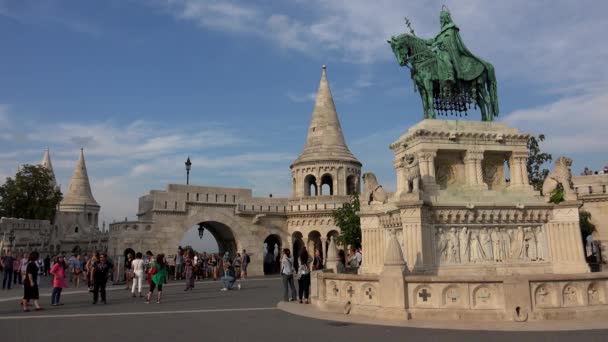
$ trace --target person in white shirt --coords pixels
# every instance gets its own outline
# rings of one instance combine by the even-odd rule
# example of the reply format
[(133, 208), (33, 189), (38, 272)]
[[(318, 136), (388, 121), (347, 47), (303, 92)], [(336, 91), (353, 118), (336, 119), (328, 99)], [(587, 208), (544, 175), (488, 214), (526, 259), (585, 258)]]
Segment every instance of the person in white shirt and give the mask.
[(144, 262), (142, 258), (142, 252), (137, 252), (135, 258), (132, 262), (131, 267), (133, 274), (132, 293), (132, 297), (136, 297), (135, 293), (136, 285), (137, 285), (139, 297), (142, 297), (142, 284), (144, 277)]
[[(296, 291), (294, 283), (294, 275), (295, 271), (294, 262), (289, 249), (285, 248), (283, 251), (283, 255), (281, 261), (281, 275), (282, 275), (284, 291), (283, 300), (287, 302), (288, 300), (295, 301), (296, 299)], [(291, 296), (289, 299), (288, 294), (289, 294), (288, 289), (292, 290), (291, 291)]]

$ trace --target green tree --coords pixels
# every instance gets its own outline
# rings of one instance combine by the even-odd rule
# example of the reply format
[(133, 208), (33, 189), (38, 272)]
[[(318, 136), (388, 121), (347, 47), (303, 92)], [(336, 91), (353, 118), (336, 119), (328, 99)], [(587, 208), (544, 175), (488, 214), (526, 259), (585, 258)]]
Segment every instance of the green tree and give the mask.
[(342, 208), (335, 209), (332, 213), (335, 223), (340, 229), (340, 234), (337, 239), (339, 243), (345, 246), (349, 245), (354, 246), (361, 246), (361, 231), (360, 218), (358, 214), (360, 207), (359, 195), (356, 193), (351, 196), (351, 201), (343, 204)]
[(551, 154), (542, 152), (540, 148), (540, 142), (545, 141), (545, 136), (541, 133), (538, 137), (532, 136), (528, 137), (527, 146), (529, 152), (527, 166), (528, 177), (531, 185), (533, 185), (534, 189), (538, 191), (542, 191), (543, 182), (549, 173), (549, 169), (542, 167), (553, 159)]
[(62, 198), (61, 192), (54, 183), (52, 176), (47, 169), (41, 166), (28, 165), (24, 165), (14, 178), (8, 177), (5, 182), (0, 188), (0, 216), (28, 219), (48, 220), (53, 221), (57, 207)]

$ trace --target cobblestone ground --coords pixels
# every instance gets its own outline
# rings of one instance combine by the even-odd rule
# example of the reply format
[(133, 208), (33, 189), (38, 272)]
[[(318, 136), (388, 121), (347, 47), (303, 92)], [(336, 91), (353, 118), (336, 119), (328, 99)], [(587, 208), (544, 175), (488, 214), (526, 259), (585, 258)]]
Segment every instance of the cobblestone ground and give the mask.
[(493, 341), (608, 341), (608, 331), (598, 330), (567, 332), (505, 332), (438, 330), (362, 325), (319, 320), (292, 315), (277, 309), (276, 305), (281, 296), (281, 281), (276, 278), (257, 278), (244, 281), (242, 291), (219, 292), (220, 283), (208, 281), (196, 284), (194, 291), (184, 293), (182, 283), (171, 283), (165, 287), (163, 303), (145, 304), (141, 298), (131, 298), (123, 286), (111, 287), (108, 293), (108, 305), (92, 305), (91, 296), (83, 289), (68, 289), (63, 297), (64, 307), (51, 307), (48, 285), (42, 289), (41, 302), (45, 307), (45, 311), (22, 313), (17, 303), (22, 290), (2, 291), (0, 295), (0, 323), (1, 341), (133, 341), (137, 340), (154, 341), (188, 340), (223, 341), (378, 341)]

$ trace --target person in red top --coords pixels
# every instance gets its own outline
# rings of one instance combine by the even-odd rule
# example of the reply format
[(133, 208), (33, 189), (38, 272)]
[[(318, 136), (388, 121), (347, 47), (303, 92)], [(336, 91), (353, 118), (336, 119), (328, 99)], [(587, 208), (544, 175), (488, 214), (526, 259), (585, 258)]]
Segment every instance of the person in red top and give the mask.
[(53, 306), (60, 306), (64, 304), (60, 302), (61, 293), (63, 288), (67, 287), (66, 277), (65, 273), (67, 268), (67, 265), (62, 255), (57, 256), (57, 262), (53, 266), (50, 271), (54, 278), (53, 281), (53, 288), (51, 304)]

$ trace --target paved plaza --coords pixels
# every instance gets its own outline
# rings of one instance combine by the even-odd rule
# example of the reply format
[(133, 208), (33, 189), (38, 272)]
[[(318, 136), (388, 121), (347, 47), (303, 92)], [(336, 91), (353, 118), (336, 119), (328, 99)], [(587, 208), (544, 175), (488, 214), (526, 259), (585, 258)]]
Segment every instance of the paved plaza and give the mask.
[(242, 291), (219, 292), (220, 283), (207, 281), (197, 283), (194, 292), (184, 292), (181, 283), (171, 283), (166, 287), (163, 304), (145, 304), (142, 299), (129, 297), (129, 293), (121, 286), (111, 287), (108, 293), (108, 305), (92, 305), (90, 295), (83, 289), (68, 289), (63, 297), (64, 307), (51, 307), (48, 287), (41, 290), (41, 301), (46, 309), (41, 312), (22, 313), (16, 301), (22, 290), (2, 291), (0, 299), (0, 329), (4, 341), (73, 341), (85, 338), (89, 341), (131, 341), (143, 339), (147, 341), (167, 341), (171, 339), (218, 341), (260, 341), (264, 340), (317, 341), (404, 341), (430, 340), (481, 341), (571, 341), (575, 340), (596, 341), (606, 341), (608, 330), (561, 331), (555, 332), (516, 332), (431, 329), (368, 325), (316, 319), (291, 314), (277, 308), (281, 295), (281, 279), (274, 278), (257, 278), (244, 281)]

